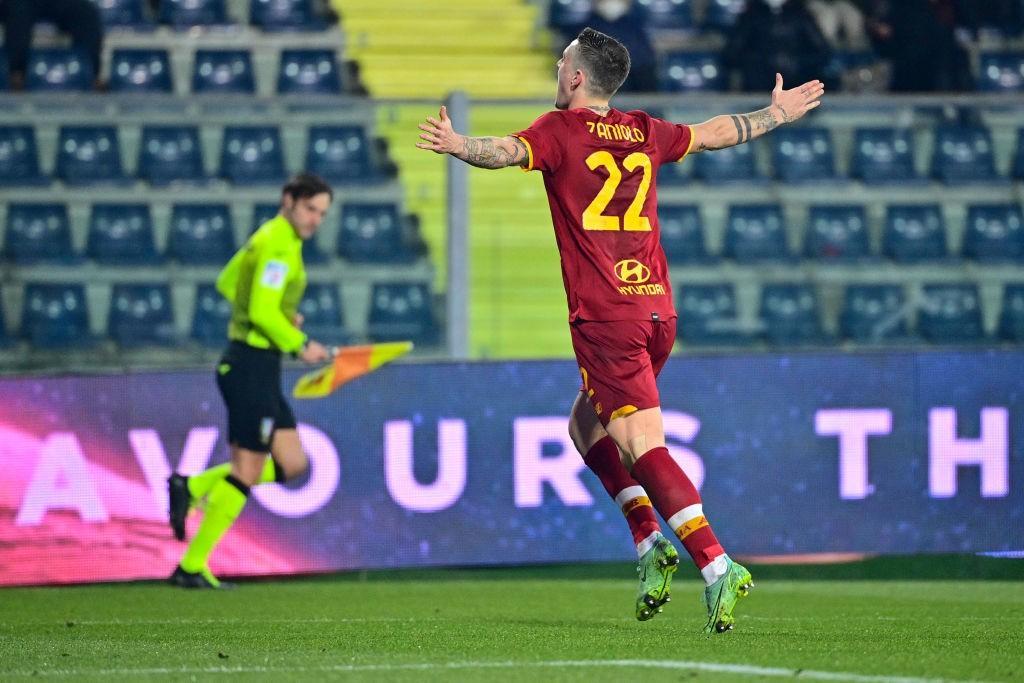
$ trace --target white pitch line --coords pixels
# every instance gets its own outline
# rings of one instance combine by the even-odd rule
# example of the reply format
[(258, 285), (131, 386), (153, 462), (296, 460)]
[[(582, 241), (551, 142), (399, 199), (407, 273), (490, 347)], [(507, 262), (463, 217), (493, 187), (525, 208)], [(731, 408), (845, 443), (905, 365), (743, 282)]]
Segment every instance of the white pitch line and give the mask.
[(566, 669), (579, 668), (647, 668), (729, 674), (741, 676), (790, 678), (823, 681), (843, 681), (853, 683), (982, 683), (977, 681), (884, 675), (871, 675), (848, 672), (826, 671), (691, 661), (609, 660), (554, 660), (548, 661), (452, 662), (442, 663), (358, 665), (326, 665), (318, 667), (266, 667), (262, 666), (98, 669), (61, 669), (5, 672), (10, 676), (25, 677), (36, 676), (67, 677), (88, 675), (99, 676), (120, 676), (244, 674), (295, 673), (343, 673), (421, 671), (439, 672), (478, 669), (517, 669), (540, 668)]
[[(344, 618), (315, 617), (305, 618), (227, 618), (205, 618), (139, 619), (82, 620), (71, 618), (65, 620), (75, 626), (93, 626), (116, 625), (120, 626), (143, 625), (187, 625), (206, 624), (225, 625), (255, 623), (295, 624), (316, 623), (353, 623), (432, 621), (429, 617), (422, 618), (394, 617), (366, 617)], [(20, 621), (16, 623), (0, 622), (0, 625), (11, 627), (58, 625), (62, 620), (37, 621)]]

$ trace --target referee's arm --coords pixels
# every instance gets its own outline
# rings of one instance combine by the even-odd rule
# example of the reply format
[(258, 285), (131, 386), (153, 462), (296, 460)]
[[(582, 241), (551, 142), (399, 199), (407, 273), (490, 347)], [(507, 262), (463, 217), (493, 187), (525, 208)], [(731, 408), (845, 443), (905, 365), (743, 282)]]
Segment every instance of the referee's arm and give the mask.
[(297, 353), (301, 350), (307, 339), (307, 335), (297, 328), (285, 315), (281, 309), (281, 303), (288, 277), (289, 264), (282, 261), (271, 259), (260, 259), (254, 272), (249, 303), (248, 315), (250, 322), (261, 330), (274, 346), (284, 352)]
[(242, 249), (236, 252), (236, 253), (221, 271), (216, 281), (216, 288), (219, 293), (227, 299), (230, 303), (234, 304), (237, 292), (237, 286), (241, 264), (246, 250)]

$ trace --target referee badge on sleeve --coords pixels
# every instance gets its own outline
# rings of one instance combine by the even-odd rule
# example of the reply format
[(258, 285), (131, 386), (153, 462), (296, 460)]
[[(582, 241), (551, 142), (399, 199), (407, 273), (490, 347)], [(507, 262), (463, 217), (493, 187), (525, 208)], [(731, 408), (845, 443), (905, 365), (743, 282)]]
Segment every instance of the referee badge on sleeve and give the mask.
[(279, 261), (268, 261), (265, 266), (261, 276), (261, 285), (274, 290), (280, 289), (284, 286), (289, 268), (286, 263)]

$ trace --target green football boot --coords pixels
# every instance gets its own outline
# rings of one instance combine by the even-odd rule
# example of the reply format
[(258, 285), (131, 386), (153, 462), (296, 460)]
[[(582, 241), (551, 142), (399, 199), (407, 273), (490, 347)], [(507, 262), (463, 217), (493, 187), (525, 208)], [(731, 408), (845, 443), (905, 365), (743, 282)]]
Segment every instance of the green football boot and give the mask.
[(708, 615), (708, 620), (703, 632), (710, 634), (714, 632), (721, 633), (732, 630), (735, 624), (733, 613), (736, 603), (740, 597), (746, 597), (754, 586), (750, 572), (743, 566), (733, 561), (726, 554), (726, 558), (728, 568), (726, 573), (713, 584), (705, 589), (703, 599)]
[(673, 544), (659, 532), (653, 545), (640, 559), (637, 569), (639, 576), (639, 586), (636, 604), (636, 618), (640, 621), (647, 621), (660, 612), (663, 605), (671, 600), (669, 594), (672, 577), (679, 565), (679, 555)]

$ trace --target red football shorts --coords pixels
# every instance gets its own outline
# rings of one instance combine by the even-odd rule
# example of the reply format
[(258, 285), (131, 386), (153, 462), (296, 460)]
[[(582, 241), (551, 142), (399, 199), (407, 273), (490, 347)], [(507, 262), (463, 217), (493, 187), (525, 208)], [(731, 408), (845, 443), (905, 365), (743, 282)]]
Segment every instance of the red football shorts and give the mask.
[(625, 416), (640, 410), (659, 406), (660, 402), (656, 379), (671, 352), (676, 337), (676, 318), (662, 321), (642, 320), (608, 321), (577, 321), (570, 325), (572, 343), (583, 381), (582, 391), (588, 395), (603, 425), (616, 418)]

